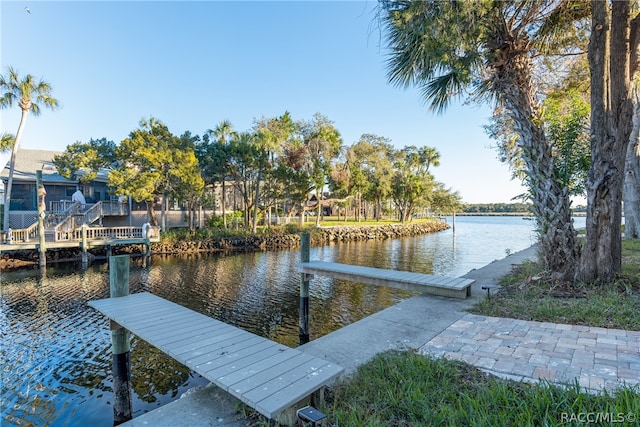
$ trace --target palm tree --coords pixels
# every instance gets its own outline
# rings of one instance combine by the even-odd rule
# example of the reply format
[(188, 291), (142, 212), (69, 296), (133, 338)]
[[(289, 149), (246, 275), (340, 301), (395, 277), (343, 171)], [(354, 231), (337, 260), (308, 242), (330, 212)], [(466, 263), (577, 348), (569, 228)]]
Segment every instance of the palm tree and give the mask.
[[(217, 138), (218, 142), (223, 146), (228, 143), (230, 138), (237, 137), (237, 133), (229, 120), (225, 119), (220, 122), (213, 130), (210, 129), (206, 132)], [(226, 213), (226, 167), (223, 167), (224, 172), (221, 177), (222, 185), (222, 207), (223, 225), (225, 229), (227, 228)]]
[(433, 147), (424, 146), (418, 150), (418, 154), (420, 161), (420, 163), (424, 166), (425, 172), (429, 172), (430, 166), (437, 167), (440, 165), (440, 158), (441, 156), (437, 149)]
[(15, 142), (15, 136), (9, 133), (4, 133), (0, 135), (0, 152), (4, 152), (10, 150), (13, 146)]
[(11, 194), (16, 156), (27, 116), (30, 111), (34, 116), (38, 116), (41, 111), (41, 107), (46, 107), (52, 109), (58, 108), (58, 100), (51, 96), (51, 85), (43, 80), (37, 81), (32, 75), (28, 74), (21, 80), (15, 68), (9, 67), (7, 76), (0, 76), (0, 88), (2, 95), (0, 98), (0, 108), (10, 107), (17, 103), (22, 112), (20, 121), (13, 145), (10, 163), (10, 168), (7, 186), (5, 190), (4, 219), (3, 230), (9, 230), (9, 218)]
[(474, 2), (470, 1), (451, 2), (436, 0), (382, 0), (380, 10), (380, 19), (387, 34), (390, 53), (388, 60), (388, 75), (390, 82), (403, 87), (418, 85), (424, 98), (435, 112), (442, 112), (455, 97), (468, 94), (478, 101), (488, 101), (503, 107), (512, 120), (527, 170), (527, 183), (539, 227), (542, 259), (547, 270), (558, 273), (561, 278), (571, 279), (578, 259), (578, 249), (575, 230), (572, 225), (568, 190), (561, 185), (555, 177), (552, 147), (545, 134), (540, 88), (533, 77), (535, 59), (543, 46), (547, 52), (551, 47), (548, 42), (549, 26), (557, 22), (557, 8), (566, 7), (566, 2), (551, 0)]

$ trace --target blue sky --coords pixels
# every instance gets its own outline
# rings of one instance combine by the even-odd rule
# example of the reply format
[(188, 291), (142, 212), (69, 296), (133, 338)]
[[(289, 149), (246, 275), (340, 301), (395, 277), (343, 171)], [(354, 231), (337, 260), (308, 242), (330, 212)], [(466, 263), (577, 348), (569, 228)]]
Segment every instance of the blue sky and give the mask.
[[(375, 21), (375, 1), (285, 1), (108, 2), (5, 1), (0, 2), (0, 59), (3, 74), (11, 64), (21, 75), (30, 74), (48, 80), (62, 107), (28, 119), (20, 147), (63, 150), (73, 142), (105, 137), (119, 143), (145, 117), (153, 116), (164, 122), (177, 135), (187, 130), (200, 135), (224, 119), (229, 119), (237, 130), (248, 130), (255, 118), (278, 116), (288, 109), (295, 120), (308, 120), (318, 111), (333, 120), (346, 145), (354, 144), (364, 132), (389, 137), (398, 148), (408, 145), (436, 147), (441, 154), (441, 166), (432, 170), (437, 180), (458, 191), (466, 203), (505, 202), (525, 191), (519, 182), (511, 181), (509, 169), (500, 163), (482, 127), (489, 119), (490, 108), (456, 104), (441, 115), (432, 114), (423, 103), (416, 88), (405, 90), (390, 86), (386, 78), (384, 41)], [(0, 132), (16, 132), (19, 121), (19, 108), (0, 111)], [(6, 163), (7, 154), (0, 161)]]

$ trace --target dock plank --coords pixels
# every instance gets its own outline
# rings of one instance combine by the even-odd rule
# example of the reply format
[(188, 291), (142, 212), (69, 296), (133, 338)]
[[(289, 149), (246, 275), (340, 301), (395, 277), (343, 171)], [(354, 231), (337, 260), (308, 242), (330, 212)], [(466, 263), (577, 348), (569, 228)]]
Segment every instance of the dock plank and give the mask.
[(243, 350), (229, 354), (226, 359), (224, 364), (220, 361), (210, 361), (205, 365), (199, 365), (198, 369), (204, 369), (207, 374), (217, 378), (225, 376), (242, 369), (246, 369), (258, 361), (281, 353), (281, 347), (276, 343), (270, 342), (257, 345), (250, 349)]
[(267, 401), (268, 397), (269, 397), (291, 384), (308, 375), (315, 372), (323, 366), (318, 366), (316, 360), (309, 360), (295, 367), (292, 367), (276, 377), (244, 393), (244, 398), (248, 399), (252, 404), (257, 406), (258, 402)]
[[(229, 391), (235, 396), (239, 398), (245, 396), (253, 390), (263, 385), (296, 368), (307, 363), (313, 362), (314, 357), (308, 354), (299, 352), (284, 363), (274, 365), (240, 381), (230, 386)], [(251, 404), (254, 404), (254, 400), (248, 399)]]
[(234, 370), (228, 373), (224, 373), (217, 377), (219, 381), (225, 384), (227, 388), (251, 376), (261, 372), (269, 368), (278, 364), (287, 362), (290, 359), (298, 354), (298, 352), (289, 348), (279, 348), (278, 351), (273, 353), (269, 352), (269, 356), (270, 357), (256, 360), (252, 359), (245, 365), (244, 369), (238, 370)]
[(262, 341), (260, 337), (255, 336), (237, 335), (224, 341), (212, 344), (204, 348), (198, 350), (199, 354), (188, 355), (185, 357), (185, 363), (195, 367), (208, 360), (211, 361), (218, 361), (219, 359), (230, 351), (240, 348), (240, 349), (257, 345)]
[(322, 261), (300, 262), (299, 272), (315, 275), (330, 277), (338, 279), (380, 286), (384, 286), (433, 294), (464, 299), (470, 296), (471, 286), (475, 280), (452, 277), (441, 276), (394, 270), (384, 269)]
[(342, 367), (234, 327), (151, 294), (145, 292), (121, 297), (90, 301), (89, 305), (120, 325), (238, 398), (271, 420), (291, 406), (318, 390), (343, 372)]
[(278, 391), (273, 393), (258, 403), (258, 405), (263, 405), (267, 407), (275, 405), (276, 406), (288, 406), (295, 403), (291, 401), (291, 396), (295, 396), (298, 395), (300, 391), (306, 389), (308, 386), (308, 382), (315, 381), (315, 376), (320, 370), (326, 375), (332, 371), (337, 373), (342, 368), (334, 364), (328, 364), (305, 375), (294, 382)]

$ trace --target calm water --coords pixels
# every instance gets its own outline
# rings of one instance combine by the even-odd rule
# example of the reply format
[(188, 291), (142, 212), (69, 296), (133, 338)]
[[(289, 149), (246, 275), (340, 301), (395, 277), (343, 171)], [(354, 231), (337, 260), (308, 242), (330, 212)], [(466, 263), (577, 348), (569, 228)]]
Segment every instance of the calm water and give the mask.
[[(112, 426), (110, 359), (110, 336), (106, 320), (86, 304), (90, 300), (109, 297), (109, 281), (106, 267), (103, 263), (83, 271), (76, 265), (50, 266), (43, 275), (38, 269), (2, 273), (0, 318), (2, 373), (2, 425)], [(298, 344), (298, 250), (260, 253), (153, 258), (151, 267), (145, 269), (132, 259), (131, 274), (131, 292), (147, 291), (223, 321), (293, 347)], [(533, 222), (517, 217), (457, 217), (455, 237), (451, 230), (425, 236), (384, 241), (347, 243), (311, 249), (311, 259), (316, 259), (418, 272), (457, 276), (530, 246), (534, 242)], [(311, 282), (311, 339), (324, 335), (416, 294), (410, 292), (316, 277)], [(142, 341), (133, 338), (131, 355), (134, 396), (133, 409), (136, 416), (169, 402), (191, 387), (205, 385), (206, 381)]]

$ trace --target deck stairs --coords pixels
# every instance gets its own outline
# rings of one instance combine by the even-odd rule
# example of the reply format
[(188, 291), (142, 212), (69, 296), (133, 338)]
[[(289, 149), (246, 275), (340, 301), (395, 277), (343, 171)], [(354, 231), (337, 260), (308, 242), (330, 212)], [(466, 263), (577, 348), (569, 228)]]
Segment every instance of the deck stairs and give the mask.
[[(50, 242), (58, 241), (60, 236), (64, 234), (80, 228), (83, 224), (92, 225), (97, 223), (102, 226), (102, 219), (106, 216), (124, 216), (128, 214), (128, 207), (120, 203), (104, 202), (100, 201), (90, 204), (81, 204), (77, 202), (62, 201), (52, 203), (52, 208), (47, 215), (45, 219), (45, 241)], [(12, 230), (12, 237), (14, 241), (25, 242), (36, 240), (38, 235), (38, 220), (25, 229), (16, 230)]]

